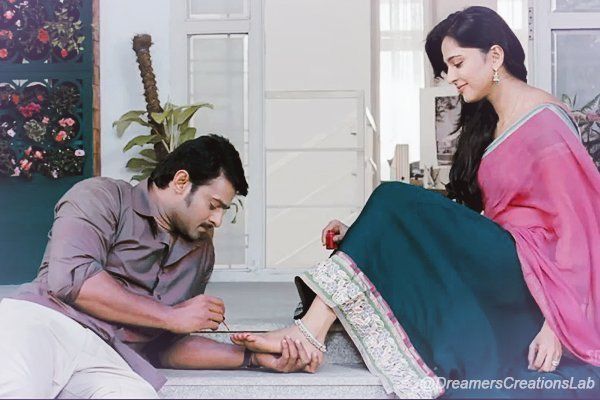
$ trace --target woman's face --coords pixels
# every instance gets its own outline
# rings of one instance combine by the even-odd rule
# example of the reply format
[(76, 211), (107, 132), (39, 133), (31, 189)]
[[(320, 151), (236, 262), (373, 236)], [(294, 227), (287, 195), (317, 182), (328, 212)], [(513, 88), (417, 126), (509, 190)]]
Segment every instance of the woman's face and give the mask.
[(476, 48), (465, 48), (460, 46), (455, 39), (446, 36), (442, 42), (441, 48), (444, 60), (447, 66), (447, 72), (443, 77), (450, 83), (456, 86), (466, 103), (476, 102), (488, 96), (493, 87), (492, 77), (494, 72), (493, 68), (492, 59), (489, 52), (487, 54)]

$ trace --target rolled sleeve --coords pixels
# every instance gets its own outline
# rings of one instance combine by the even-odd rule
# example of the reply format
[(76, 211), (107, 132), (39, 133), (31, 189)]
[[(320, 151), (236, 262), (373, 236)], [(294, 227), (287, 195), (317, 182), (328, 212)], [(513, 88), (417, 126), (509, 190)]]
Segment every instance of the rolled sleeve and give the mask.
[(117, 219), (114, 210), (118, 208), (117, 196), (108, 188), (95, 181), (83, 181), (75, 186), (60, 200), (55, 209), (55, 218), (48, 245), (48, 288), (54, 296), (68, 303), (73, 303), (76, 299), (84, 282), (104, 269), (111, 243), (117, 227)]

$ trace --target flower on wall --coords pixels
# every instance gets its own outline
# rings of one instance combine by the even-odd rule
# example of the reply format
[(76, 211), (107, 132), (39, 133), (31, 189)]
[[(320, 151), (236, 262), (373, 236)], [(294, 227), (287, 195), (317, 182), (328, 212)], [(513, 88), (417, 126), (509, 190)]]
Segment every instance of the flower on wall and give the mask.
[(51, 81), (28, 83), (25, 87), (18, 87), (15, 83), (9, 82), (0, 83), (0, 156), (0, 177), (16, 177), (28, 179), (37, 173), (56, 179), (66, 176), (82, 174), (85, 155), (81, 141), (76, 139), (80, 136), (80, 124), (78, 114), (80, 103), (80, 94), (76, 86), (70, 83), (64, 83), (54, 86)]
[(6, 62), (23, 63), (35, 61), (47, 63), (60, 62), (71, 60), (79, 61), (78, 55), (83, 51), (86, 38), (81, 17), (82, 0), (1, 0), (0, 5), (0, 62)]

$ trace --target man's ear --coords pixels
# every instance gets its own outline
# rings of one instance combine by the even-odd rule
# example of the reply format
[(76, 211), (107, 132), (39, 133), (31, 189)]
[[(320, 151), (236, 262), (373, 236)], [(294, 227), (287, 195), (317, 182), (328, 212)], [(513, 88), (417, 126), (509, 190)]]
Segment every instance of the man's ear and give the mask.
[(489, 56), (491, 56), (492, 66), (494, 70), (499, 70), (502, 65), (503, 65), (504, 61), (504, 51), (502, 47), (498, 45), (493, 45), (488, 52)]
[(190, 182), (189, 173), (185, 170), (180, 170), (175, 173), (172, 183), (174, 188), (177, 193), (181, 193), (185, 192), (186, 187), (189, 182)]

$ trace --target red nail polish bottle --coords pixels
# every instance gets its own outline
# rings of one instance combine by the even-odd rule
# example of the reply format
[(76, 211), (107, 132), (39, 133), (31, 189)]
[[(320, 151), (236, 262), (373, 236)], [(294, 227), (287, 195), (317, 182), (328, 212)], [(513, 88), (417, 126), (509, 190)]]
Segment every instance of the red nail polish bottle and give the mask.
[(338, 244), (334, 241), (335, 231), (331, 230), (328, 230), (326, 233), (326, 249), (330, 249), (329, 250), (338, 248)]

